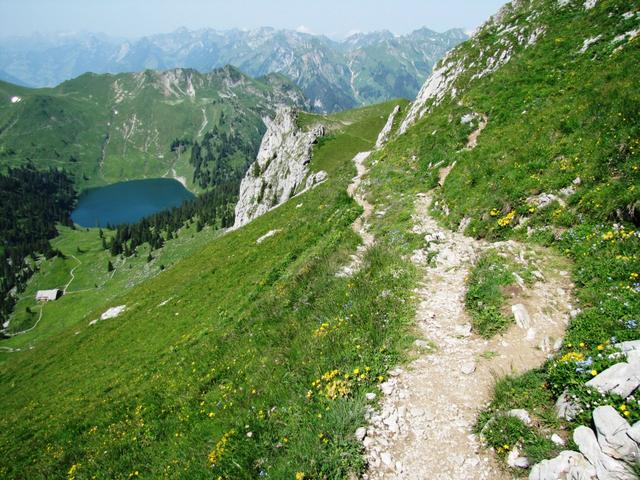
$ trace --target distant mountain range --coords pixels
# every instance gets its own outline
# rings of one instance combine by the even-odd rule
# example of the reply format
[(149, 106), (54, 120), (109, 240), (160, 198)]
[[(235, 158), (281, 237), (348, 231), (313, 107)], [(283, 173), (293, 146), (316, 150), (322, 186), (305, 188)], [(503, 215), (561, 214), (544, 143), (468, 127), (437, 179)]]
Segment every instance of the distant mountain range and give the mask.
[(449, 50), (468, 37), (462, 30), (456, 29), (441, 33), (424, 28), (403, 36), (397, 36), (387, 31), (353, 35), (340, 42), (321, 36), (293, 31), (264, 28), (249, 31), (241, 30), (219, 31), (209, 29), (192, 31), (183, 28), (171, 33), (151, 36), (132, 41), (125, 41), (96, 34), (78, 34), (0, 39), (0, 80), (35, 87), (53, 86), (87, 72), (104, 73), (138, 72), (146, 69), (161, 70), (176, 68), (193, 68), (205, 73), (229, 64), (256, 78), (275, 72), (287, 76), (301, 88), (316, 111), (335, 111), (399, 97), (413, 98), (437, 61)]

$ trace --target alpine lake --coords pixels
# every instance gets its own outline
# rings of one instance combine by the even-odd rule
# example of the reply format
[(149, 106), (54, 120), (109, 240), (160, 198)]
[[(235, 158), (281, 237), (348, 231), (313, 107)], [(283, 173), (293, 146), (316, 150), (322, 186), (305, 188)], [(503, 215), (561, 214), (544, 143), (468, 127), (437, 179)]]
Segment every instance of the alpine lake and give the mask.
[(108, 186), (90, 189), (85, 191), (79, 196), (77, 204), (71, 216), (73, 222), (83, 227), (102, 227), (136, 223), (143, 218), (158, 212), (182, 205), (186, 201), (194, 199), (194, 195), (190, 192), (177, 180), (165, 178), (137, 180), (116, 183)]

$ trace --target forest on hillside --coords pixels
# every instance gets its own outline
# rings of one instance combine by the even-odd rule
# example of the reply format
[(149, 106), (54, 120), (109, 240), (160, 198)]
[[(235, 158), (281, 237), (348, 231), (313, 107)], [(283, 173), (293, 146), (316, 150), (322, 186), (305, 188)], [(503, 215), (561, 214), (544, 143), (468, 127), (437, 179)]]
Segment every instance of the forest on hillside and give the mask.
[(72, 181), (66, 173), (53, 169), (38, 171), (32, 166), (9, 168), (6, 174), (0, 174), (0, 240), (0, 322), (5, 323), (15, 304), (15, 296), (11, 293), (23, 291), (28, 280), (35, 270), (35, 262), (26, 262), (29, 257), (35, 261), (37, 254), (44, 254), (47, 258), (57, 255), (48, 241), (57, 235), (56, 224), (72, 225), (70, 215), (76, 199), (76, 194)]
[(234, 222), (234, 208), (237, 201), (238, 187), (238, 182), (232, 179), (224, 183), (217, 184), (215, 189), (204, 193), (180, 206), (160, 212), (145, 218), (134, 224), (126, 224), (115, 227), (116, 232), (109, 245), (105, 239), (103, 246), (110, 249), (112, 255), (133, 255), (137, 247), (148, 242), (153, 250), (160, 248), (164, 245), (165, 240), (171, 240), (186, 223), (195, 220), (198, 232), (206, 225), (210, 225), (216, 228), (226, 228), (232, 226)]

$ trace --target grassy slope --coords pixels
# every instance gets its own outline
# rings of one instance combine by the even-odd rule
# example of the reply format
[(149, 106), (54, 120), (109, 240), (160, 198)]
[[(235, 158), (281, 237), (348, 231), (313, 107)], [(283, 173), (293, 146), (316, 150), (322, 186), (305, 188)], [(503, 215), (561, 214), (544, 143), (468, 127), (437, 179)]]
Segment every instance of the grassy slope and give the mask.
[[(196, 251), (217, 235), (209, 226), (197, 233), (194, 224), (181, 229), (179, 237), (168, 241), (163, 249), (150, 252), (147, 243), (138, 249), (137, 255), (127, 258), (114, 258), (104, 249), (97, 229), (81, 229), (59, 228), (60, 235), (52, 241), (52, 246), (64, 253), (65, 259), (40, 260), (40, 269), (33, 277), (19, 299), (10, 321), (8, 332), (13, 333), (31, 328), (39, 318), (41, 305), (35, 301), (36, 290), (55, 288), (64, 289), (74, 274), (74, 278), (68, 286), (68, 293), (57, 301), (44, 305), (42, 319), (36, 328), (26, 334), (2, 341), (2, 346), (21, 349), (34, 347), (49, 337), (77, 324), (86, 318), (87, 312), (103, 305), (107, 308), (112, 300), (126, 290), (161, 272), (161, 266), (167, 268)], [(0, 352), (0, 362), (10, 360), (14, 355)], [(107, 263), (109, 259), (115, 267), (115, 272), (107, 272)], [(105, 236), (108, 240), (113, 232), (105, 231)], [(153, 255), (153, 261), (147, 262), (148, 253)]]
[[(612, 404), (633, 421), (640, 419), (640, 404), (634, 399), (595, 396), (583, 388), (583, 383), (612, 363), (607, 354), (615, 349), (615, 342), (640, 338), (640, 235), (634, 225), (621, 221), (621, 213), (638, 204), (640, 180), (640, 95), (635, 85), (640, 63), (640, 43), (636, 37), (616, 53), (611, 39), (638, 26), (638, 16), (625, 19), (621, 15), (633, 9), (629, 1), (599, 1), (594, 9), (585, 12), (582, 2), (575, 2), (565, 9), (558, 9), (555, 1), (526, 1), (507, 21), (528, 22), (531, 7), (543, 13), (535, 22), (548, 26), (545, 34), (534, 47), (519, 50), (509, 64), (488, 77), (472, 81), (473, 68), (459, 79), (457, 99), (445, 101), (372, 159), (372, 199), (378, 208), (387, 210), (386, 219), (374, 222), (379, 235), (393, 236), (407, 253), (421, 242), (409, 233), (414, 194), (437, 186), (439, 167), (457, 163), (439, 193), (433, 213), (454, 230), (464, 217), (471, 218), (466, 234), (493, 239), (512, 238), (552, 245), (574, 262), (574, 276), (581, 313), (571, 323), (561, 352), (541, 370), (498, 382), (495, 400), (481, 417), (479, 428), (495, 415), (499, 418), (487, 435), (488, 442), (506, 456), (503, 446), (524, 442), (526, 454), (537, 460), (550, 454), (555, 447), (547, 440), (550, 430), (559, 426), (552, 404), (565, 388), (591, 405)], [(564, 208), (556, 202), (543, 209), (536, 209), (525, 200), (530, 196), (569, 186), (579, 176), (582, 182)], [(475, 150), (464, 150), (468, 136), (478, 125), (461, 125), (462, 116), (471, 112), (485, 113), (490, 119)], [(475, 45), (467, 43), (458, 48), (459, 55), (468, 54), (470, 63), (483, 48), (494, 45), (498, 37), (494, 28), (483, 32)], [(533, 430), (501, 414), (512, 408), (529, 408), (538, 425)], [(586, 37), (595, 37), (601, 32), (604, 38), (583, 55), (578, 53)], [(590, 422), (591, 408), (586, 408), (573, 425)], [(593, 362), (588, 368), (575, 361)], [(521, 220), (527, 226), (516, 228)]]
[[(223, 131), (241, 131), (244, 142), (257, 149), (264, 129), (261, 116), (270, 111), (268, 97), (283, 99), (287, 91), (298, 92), (291, 84), (276, 76), (253, 80), (230, 67), (206, 75), (186, 70), (171, 87), (174, 93), (164, 92), (162, 76), (167, 74), (148, 71), (137, 74), (104, 75), (86, 74), (52, 89), (29, 89), (0, 82), (0, 166), (18, 165), (30, 160), (41, 168), (53, 166), (66, 169), (75, 175), (75, 183), (81, 187), (89, 187), (128, 179), (171, 176), (171, 168), (186, 178), (191, 189), (199, 190), (192, 182), (193, 170), (188, 162), (189, 151), (179, 156), (170, 151), (170, 144), (176, 138), (199, 140), (205, 112), (208, 122), (202, 134), (217, 126)], [(197, 94), (194, 98), (187, 95), (186, 75), (192, 75)], [(19, 103), (11, 103), (10, 98), (15, 95), (23, 98)], [(125, 94), (120, 98), (115, 84)]]
[[(275, 210), (242, 229), (212, 241), (199, 252), (104, 304), (87, 309), (83, 321), (39, 343), (34, 350), (18, 354), (0, 366), (0, 445), (4, 454), (0, 466), (3, 478), (126, 478), (137, 473), (146, 478), (256, 478), (263, 471), (273, 478), (293, 478), (298, 471), (310, 478), (341, 478), (362, 468), (359, 447), (352, 434), (363, 419), (364, 394), (398, 358), (398, 344), (410, 315), (409, 287), (412, 276), (406, 264), (388, 246), (372, 250), (362, 271), (352, 279), (339, 279), (334, 274), (359, 241), (349, 226), (360, 210), (344, 191), (355, 170), (350, 161), (355, 153), (371, 147), (393, 103), (338, 115), (343, 131), (321, 142), (314, 153), (313, 168), (329, 171), (330, 181)], [(86, 322), (98, 316), (108, 306), (127, 304), (127, 311), (120, 317), (89, 328)], [(255, 240), (273, 228), (282, 231), (258, 246)]]

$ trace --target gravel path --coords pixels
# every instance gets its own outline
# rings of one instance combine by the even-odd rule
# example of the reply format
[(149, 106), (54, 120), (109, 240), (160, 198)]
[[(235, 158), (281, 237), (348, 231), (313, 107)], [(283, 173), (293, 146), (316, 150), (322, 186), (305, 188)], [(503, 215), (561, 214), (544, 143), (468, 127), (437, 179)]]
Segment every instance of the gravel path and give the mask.
[[(424, 250), (416, 251), (411, 259), (423, 270), (423, 281), (416, 293), (418, 300), (416, 319), (417, 332), (423, 339), (416, 342), (416, 359), (405, 368), (392, 371), (390, 379), (381, 385), (383, 400), (380, 411), (370, 412), (367, 433), (363, 441), (370, 468), (364, 479), (495, 480), (508, 479), (512, 476), (498, 466), (493, 453), (484, 449), (480, 440), (472, 431), (478, 414), (490, 399), (495, 379), (509, 373), (525, 371), (542, 363), (553, 345), (563, 334), (570, 313), (569, 294), (571, 286), (566, 273), (556, 271), (545, 255), (513, 242), (488, 244), (442, 228), (429, 214), (431, 195), (421, 194), (417, 200), (414, 231), (425, 236), (429, 246)], [(509, 300), (510, 304), (523, 304), (530, 314), (530, 325), (514, 326), (503, 335), (488, 341), (474, 334), (464, 307), (465, 281), (475, 260), (482, 251), (491, 247), (546, 273), (532, 288), (519, 288)]]

